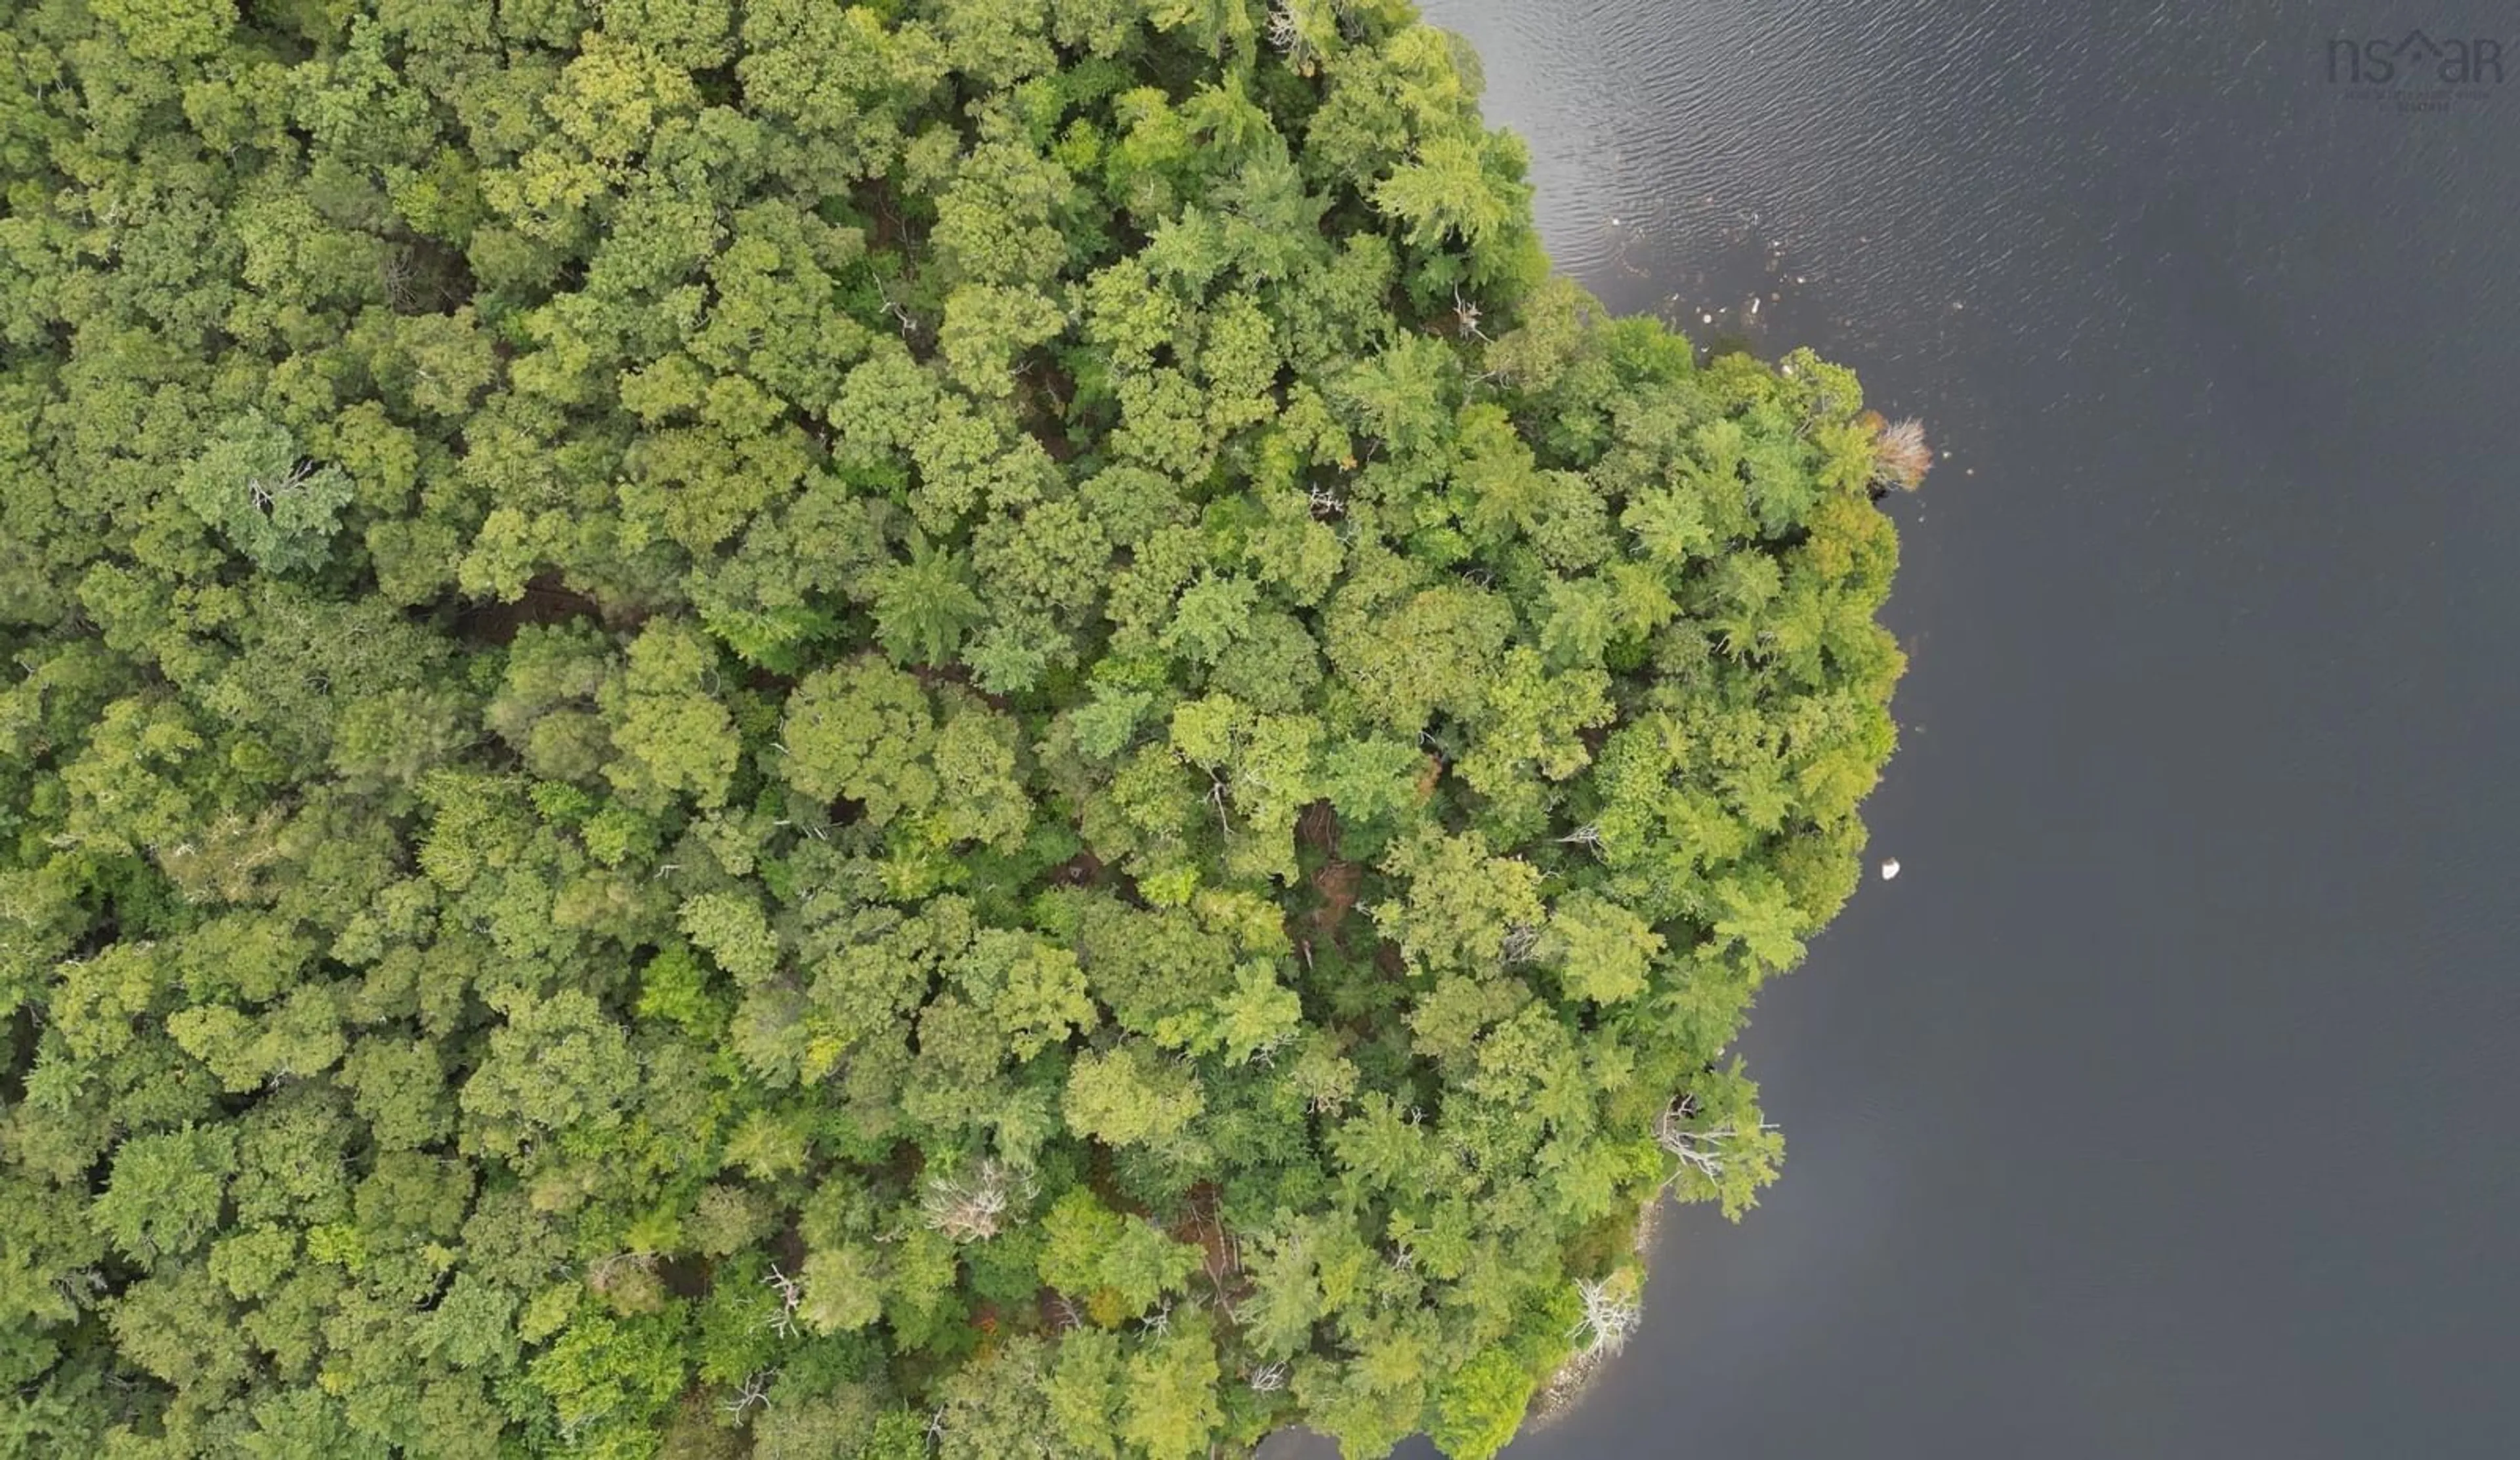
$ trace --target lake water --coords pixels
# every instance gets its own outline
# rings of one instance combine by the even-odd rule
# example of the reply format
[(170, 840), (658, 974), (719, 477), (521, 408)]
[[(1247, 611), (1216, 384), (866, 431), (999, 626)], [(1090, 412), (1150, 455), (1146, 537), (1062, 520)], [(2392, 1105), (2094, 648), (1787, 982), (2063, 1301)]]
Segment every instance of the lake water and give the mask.
[(1905, 742), (1868, 816), (1902, 878), (1868, 883), (1798, 973), (1768, 991), (1743, 1045), (1791, 1144), (1783, 1180), (1739, 1228), (1694, 1208), (1664, 1223), (1642, 1334), (1583, 1408), (1508, 1451), (1515, 1460), (1640, 1456), (1999, 1460), (2447, 1460), (2519, 1455), (2520, 960), (2513, 956), (2520, 807), (2520, 78), (2429, 105), (2328, 81), (2331, 37), (2500, 38), (2520, 71), (2520, 7), (2454, 3), (2134, 3), (1431, 0), (1486, 58), (1490, 116), (1531, 139), (1543, 227), (1559, 261), (1624, 311), (1658, 310), (1699, 337), (1738, 331), (1769, 351), (1808, 342), (1859, 369), (1876, 407), (1925, 418), (1946, 459), (1900, 515), (1907, 551), (1890, 620), (1912, 657), (1897, 705)]

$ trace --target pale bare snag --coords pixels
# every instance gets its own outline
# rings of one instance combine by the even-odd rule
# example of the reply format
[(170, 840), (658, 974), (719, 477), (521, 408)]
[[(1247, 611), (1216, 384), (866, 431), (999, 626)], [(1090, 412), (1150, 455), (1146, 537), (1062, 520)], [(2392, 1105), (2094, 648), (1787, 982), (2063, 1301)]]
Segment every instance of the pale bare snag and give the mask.
[[(1720, 1177), (1725, 1170), (1730, 1142), (1750, 1133), (1729, 1123), (1692, 1130), (1683, 1124), (1696, 1113), (1687, 1100), (1675, 1104), (1656, 1121), (1656, 1143), (1687, 1166), (1712, 1180)], [(1756, 1132), (1777, 1129), (1773, 1124), (1763, 1124), (1754, 1128)]]
[(767, 1394), (768, 1387), (776, 1379), (778, 1371), (774, 1369), (756, 1372), (746, 1377), (733, 1395), (722, 1401), (720, 1407), (730, 1415), (740, 1418), (756, 1406), (767, 1408), (770, 1402)]
[(1575, 1327), (1574, 1336), (1589, 1355), (1614, 1353), (1632, 1337), (1642, 1320), (1642, 1305), (1632, 1292), (1619, 1291), (1606, 1281), (1579, 1280), (1576, 1286), (1584, 1310)]
[(1877, 484), (1912, 492), (1920, 485), (1934, 459), (1920, 420), (1909, 418), (1882, 425), (1874, 443), (1873, 479)]
[(772, 1287), (779, 1296), (780, 1305), (764, 1325), (783, 1338), (792, 1337), (796, 1327), (795, 1315), (803, 1296), (802, 1281), (785, 1274), (775, 1262), (764, 1280), (765, 1285)]
[(922, 1224), (961, 1245), (996, 1236), (1010, 1204), (1010, 1178), (1005, 1169), (994, 1160), (982, 1162), (968, 1178), (931, 1177), (922, 1198)]

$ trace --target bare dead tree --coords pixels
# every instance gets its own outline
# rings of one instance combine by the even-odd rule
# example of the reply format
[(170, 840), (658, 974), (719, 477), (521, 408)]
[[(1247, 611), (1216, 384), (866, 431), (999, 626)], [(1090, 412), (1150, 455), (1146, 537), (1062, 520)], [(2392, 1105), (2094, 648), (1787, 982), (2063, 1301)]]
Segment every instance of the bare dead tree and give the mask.
[(410, 251), (396, 244), (383, 249), (379, 259), (381, 283), (389, 308), (396, 313), (409, 313), (418, 301), (417, 278), (418, 271)]
[(1764, 1123), (1746, 1131), (1730, 1122), (1692, 1130), (1685, 1123), (1696, 1116), (1694, 1102), (1684, 1096), (1657, 1119), (1655, 1133), (1658, 1144), (1688, 1167), (1712, 1179), (1720, 1178), (1726, 1168), (1728, 1144), (1747, 1134), (1776, 1129), (1773, 1124)]
[(903, 304), (893, 298), (881, 280), (877, 280), (878, 291), (884, 311), (896, 321), (901, 334), (905, 340), (910, 339), (922, 326)]
[(731, 1415), (741, 1417), (754, 1407), (770, 1407), (766, 1392), (769, 1385), (777, 1376), (777, 1370), (763, 1370), (747, 1376), (734, 1394), (722, 1402), (720, 1407)]
[(1230, 1284), (1240, 1272), (1238, 1246), (1225, 1228), (1212, 1197), (1204, 1209), (1192, 1208), (1193, 1220), (1204, 1225), (1210, 1240), (1201, 1241), (1203, 1268), (1214, 1292), (1217, 1305), (1230, 1322), (1235, 1319)]
[(1211, 770), (1211, 788), (1206, 798), (1216, 812), (1220, 824), (1221, 835), (1231, 836), (1231, 827), (1226, 807), (1229, 792), (1227, 781)]
[(110, 1284), (102, 1272), (93, 1267), (84, 1267), (53, 1278), (53, 1289), (73, 1307), (83, 1310), (98, 1305), (109, 1291)]
[(1933, 460), (1920, 420), (1911, 418), (1882, 425), (1874, 443), (1873, 479), (1875, 483), (1905, 491), (1913, 491), (1921, 482)]
[(1319, 59), (1317, 49), (1305, 31), (1302, 18), (1295, 8), (1303, 0), (1277, 0), (1270, 8), (1266, 23), (1266, 32), (1270, 44), (1287, 59), (1288, 63), (1301, 73), (1308, 75), (1316, 68)]
[(781, 1305), (765, 1324), (782, 1338), (791, 1337), (795, 1330), (795, 1313), (801, 1303), (803, 1292), (801, 1281), (786, 1274), (775, 1262), (763, 1282), (777, 1291)]
[(1302, 42), (1300, 22), (1285, 0), (1279, 0), (1271, 8), (1267, 18), (1267, 33), (1270, 44), (1282, 53), (1289, 53)]
[(1616, 1352), (1633, 1334), (1642, 1320), (1642, 1305), (1632, 1294), (1614, 1292), (1608, 1283), (1583, 1279), (1576, 1284), (1584, 1312), (1571, 1332), (1588, 1354)]
[(1508, 928), (1502, 945), (1502, 956), (1507, 963), (1517, 963), (1527, 961), (1538, 951), (1543, 931), (1537, 924), (1515, 924)]
[(618, 1404), (608, 1404), (602, 1408), (562, 1421), (560, 1428), (560, 1437), (563, 1445), (573, 1446), (576, 1440), (586, 1428), (607, 1417), (617, 1408)]
[(1586, 823), (1568, 834), (1555, 839), (1558, 844), (1584, 847), (1598, 856), (1603, 838), (1597, 823)]
[(629, 1273), (652, 1271), (656, 1261), (655, 1254), (624, 1251), (605, 1256), (588, 1265), (587, 1283), (601, 1293)]
[(1284, 1389), (1288, 1378), (1288, 1368), (1285, 1363), (1273, 1361), (1259, 1365), (1250, 1371), (1246, 1380), (1248, 1387), (1255, 1393), (1273, 1393)]
[(315, 468), (312, 463), (302, 461), (292, 465), (286, 474), (268, 481), (259, 474), (249, 476), (247, 484), (249, 500), (255, 509), (267, 515), (273, 510), (279, 499), (295, 494), (313, 476)]
[(922, 1199), (922, 1223), (960, 1245), (996, 1236), (1010, 1204), (1009, 1175), (996, 1160), (984, 1160), (968, 1177), (930, 1176)]

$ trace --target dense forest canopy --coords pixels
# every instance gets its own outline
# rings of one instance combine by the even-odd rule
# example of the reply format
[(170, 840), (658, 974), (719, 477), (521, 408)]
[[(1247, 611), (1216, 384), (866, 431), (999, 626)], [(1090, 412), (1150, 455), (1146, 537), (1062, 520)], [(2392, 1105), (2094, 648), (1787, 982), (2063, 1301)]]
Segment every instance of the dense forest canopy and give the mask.
[(1897, 550), (1870, 493), (1922, 470), (1921, 444), (1864, 413), (1855, 379), (1811, 356), (1704, 358), (1654, 321), (1609, 319), (1539, 251), (1519, 143), (1482, 125), (1466, 48), (1382, 0), (22, 0), (0, 63), (0, 1456), (1203, 1458), (1300, 1420), (1371, 1457), (1421, 1428), (1455, 1456), (1491, 1454), (1558, 1366), (1625, 1331), (1639, 1210), (1662, 1189), (1746, 1208), (1781, 1150), (1728, 1048), (1751, 996), (1850, 894), (1901, 656), (1876, 620)]

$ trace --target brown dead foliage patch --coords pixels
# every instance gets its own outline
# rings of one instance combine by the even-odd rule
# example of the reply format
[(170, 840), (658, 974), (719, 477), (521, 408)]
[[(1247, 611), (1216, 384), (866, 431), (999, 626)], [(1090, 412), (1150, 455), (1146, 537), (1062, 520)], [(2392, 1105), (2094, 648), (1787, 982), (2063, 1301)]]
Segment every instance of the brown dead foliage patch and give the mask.
[(1063, 885), (1092, 886), (1101, 882), (1103, 872), (1103, 863), (1089, 850), (1080, 850), (1077, 854), (1050, 870), (1049, 876), (1052, 883)]
[(1234, 1303), (1248, 1292), (1250, 1286), (1243, 1273), (1238, 1237), (1229, 1229), (1222, 1217), (1220, 1189), (1213, 1183), (1202, 1181), (1188, 1192), (1186, 1212), (1169, 1226), (1169, 1234), (1177, 1240), (1196, 1242), (1202, 1253), (1202, 1270), (1228, 1320), (1232, 1320)]
[(1334, 809), (1328, 800), (1319, 800), (1307, 806), (1298, 818), (1295, 829), (1299, 842), (1327, 855), (1335, 855), (1340, 829)]
[(1081, 1305), (1045, 1284), (1036, 1291), (1035, 1305), (1040, 1326), (1044, 1331), (1055, 1334), (1083, 1326), (1085, 1321)]
[(1324, 902), (1304, 916), (1313, 937), (1345, 947), (1341, 934), (1342, 926), (1355, 908), (1365, 868), (1359, 863), (1333, 861), (1317, 869), (1311, 876), (1311, 885)]

